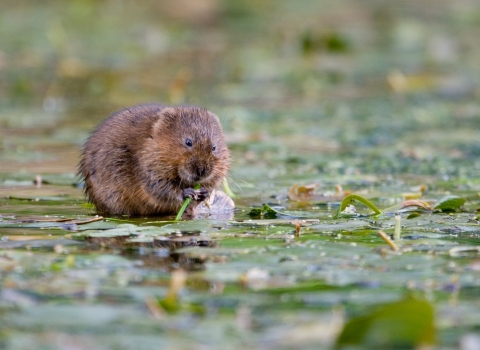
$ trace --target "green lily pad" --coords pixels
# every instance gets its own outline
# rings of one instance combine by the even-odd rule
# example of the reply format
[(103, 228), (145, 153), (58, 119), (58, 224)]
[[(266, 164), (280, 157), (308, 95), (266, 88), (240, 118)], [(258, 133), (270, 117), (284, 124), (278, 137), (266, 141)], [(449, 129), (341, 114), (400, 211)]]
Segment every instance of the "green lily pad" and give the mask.
[(337, 349), (353, 348), (350, 346), (359, 346), (363, 348), (402, 349), (416, 348), (422, 345), (429, 345), (433, 344), (435, 339), (434, 312), (433, 308), (429, 302), (425, 300), (413, 299), (407, 299), (397, 302), (386, 304), (369, 314), (363, 316), (355, 317), (345, 324), (343, 330), (337, 340)]

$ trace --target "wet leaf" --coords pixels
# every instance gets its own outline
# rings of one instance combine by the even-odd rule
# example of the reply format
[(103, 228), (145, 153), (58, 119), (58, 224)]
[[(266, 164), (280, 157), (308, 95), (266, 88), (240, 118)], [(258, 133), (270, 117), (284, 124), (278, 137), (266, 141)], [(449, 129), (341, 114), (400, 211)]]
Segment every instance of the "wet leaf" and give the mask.
[(295, 184), (289, 189), (288, 196), (289, 200), (300, 203), (323, 202), (334, 201), (341, 200), (346, 195), (350, 194), (349, 190), (344, 192), (341, 186), (337, 185), (334, 192), (330, 191), (325, 193), (317, 193), (314, 191), (318, 188), (318, 184), (313, 183), (306, 185), (301, 185)]
[(312, 184), (300, 186), (301, 185), (294, 184), (290, 189), (288, 194), (288, 198), (293, 201), (302, 202), (309, 202), (313, 200), (314, 200), (315, 189), (319, 186), (316, 184)]
[(296, 225), (297, 223), (301, 226), (308, 226), (318, 224), (320, 220), (316, 219), (304, 219), (306, 220), (298, 219), (291, 220), (281, 219), (272, 219), (270, 220), (267, 219), (263, 220), (258, 220), (236, 221), (231, 221), (230, 224), (234, 226), (253, 226), (284, 225)]
[(415, 299), (406, 299), (401, 301), (383, 305), (371, 313), (363, 316), (356, 317), (347, 322), (337, 340), (337, 349), (347, 349), (353, 346), (361, 346), (362, 348), (403, 349), (417, 348), (423, 345), (431, 345), (435, 342), (436, 333), (434, 325), (434, 311), (432, 305), (425, 300)]
[(402, 208), (410, 207), (413, 206), (422, 208), (426, 210), (432, 210), (431, 206), (427, 203), (427, 202), (415, 199), (409, 199), (411, 200), (407, 200), (402, 203)]
[(455, 247), (450, 249), (449, 252), (450, 255), (455, 257), (472, 255), (474, 256), (480, 254), (480, 247), (476, 246), (461, 246), (459, 247)]
[(173, 231), (171, 228), (158, 227), (154, 226), (139, 226), (131, 224), (119, 224), (114, 229), (95, 231), (87, 231), (73, 235), (74, 238), (103, 238), (126, 237), (153, 237), (161, 235), (164, 235)]
[(413, 219), (419, 217), (421, 214), (417, 212), (413, 212), (407, 216), (407, 220)]
[(365, 198), (361, 196), (353, 194), (346, 196), (342, 201), (341, 204), (335, 216), (335, 218), (339, 218), (342, 214), (343, 211), (356, 200), (364, 204), (371, 209), (374, 213), (373, 215), (379, 215), (383, 212), (379, 209), (371, 202)]
[(281, 213), (276, 210), (275, 210), (268, 205), (269, 204), (264, 204), (262, 208), (255, 208), (250, 211), (249, 216), (253, 218), (264, 218), (269, 219), (276, 218), (278, 213), (279, 214), (281, 215)]
[(437, 202), (433, 209), (435, 210), (448, 211), (455, 211), (459, 210), (462, 205), (466, 202), (466, 199), (458, 196), (453, 195), (449, 195), (442, 198)]
[(170, 313), (174, 313), (179, 311), (182, 306), (179, 300), (179, 293), (182, 288), (184, 288), (187, 277), (185, 272), (180, 269), (172, 272), (169, 288), (166, 297), (160, 300), (159, 301), (159, 305), (163, 307), (164, 310)]

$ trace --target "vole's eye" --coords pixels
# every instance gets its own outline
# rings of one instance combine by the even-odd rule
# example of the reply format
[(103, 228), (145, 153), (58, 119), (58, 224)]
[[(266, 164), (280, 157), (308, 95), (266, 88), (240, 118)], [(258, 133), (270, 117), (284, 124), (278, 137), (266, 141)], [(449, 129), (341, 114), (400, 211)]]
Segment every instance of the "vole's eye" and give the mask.
[(216, 146), (214, 144), (212, 147), (212, 151), (215, 151), (216, 150)]
[(185, 141), (185, 145), (189, 147), (192, 147), (193, 145), (193, 141), (190, 139), (186, 139)]

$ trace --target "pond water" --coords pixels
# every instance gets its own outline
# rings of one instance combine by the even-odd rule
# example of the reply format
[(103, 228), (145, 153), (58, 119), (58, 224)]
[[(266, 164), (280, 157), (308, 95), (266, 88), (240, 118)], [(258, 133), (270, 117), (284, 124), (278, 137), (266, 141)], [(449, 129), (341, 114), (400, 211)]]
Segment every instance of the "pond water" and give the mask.
[[(107, 0), (34, 2), (5, 0), (0, 5), (0, 297), (0, 347), (8, 349), (221, 349), (416, 348), (425, 344), (437, 349), (480, 349), (480, 217), (480, 4), (473, 1), (391, 2), (375, 1), (263, 1), (169, 0), (160, 2)], [(232, 220), (202, 220), (171, 222), (171, 218), (99, 218), (85, 199), (76, 172), (83, 142), (102, 119), (125, 106), (154, 101), (170, 104), (199, 104), (216, 113), (222, 121), (233, 162), (229, 180), (237, 206)], [(356, 214), (334, 218), (344, 196), (353, 193), (368, 199), (383, 212), (375, 217), (361, 201), (355, 201)], [(394, 235), (396, 212), (401, 219), (401, 237), (394, 252), (377, 232)], [(454, 205), (440, 206), (446, 198), (453, 198)], [(261, 209), (266, 203), (277, 212)]]

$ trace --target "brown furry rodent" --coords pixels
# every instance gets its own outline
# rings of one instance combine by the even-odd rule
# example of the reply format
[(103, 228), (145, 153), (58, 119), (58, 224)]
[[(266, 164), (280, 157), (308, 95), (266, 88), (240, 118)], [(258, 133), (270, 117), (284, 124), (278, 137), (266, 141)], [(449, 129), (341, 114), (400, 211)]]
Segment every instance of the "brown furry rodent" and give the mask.
[[(199, 204), (210, 196), (211, 203), (216, 204), (211, 210), (231, 210), (234, 206), (233, 201), (223, 192), (216, 190), (228, 173), (230, 161), (230, 154), (225, 142), (221, 126), (217, 116), (203, 108), (186, 106), (169, 107), (157, 104), (148, 104), (130, 107), (115, 113), (101, 123), (85, 143), (78, 173), (85, 178), (85, 193), (100, 213), (136, 216), (170, 214), (178, 212), (185, 198), (190, 197), (194, 199), (187, 210), (192, 215)], [(198, 182), (201, 186), (199, 190), (192, 189)]]

